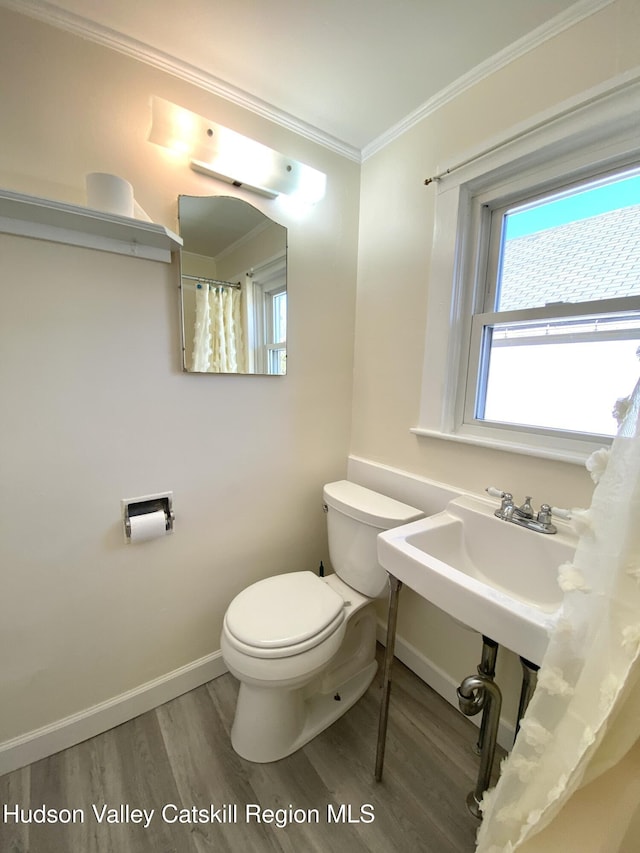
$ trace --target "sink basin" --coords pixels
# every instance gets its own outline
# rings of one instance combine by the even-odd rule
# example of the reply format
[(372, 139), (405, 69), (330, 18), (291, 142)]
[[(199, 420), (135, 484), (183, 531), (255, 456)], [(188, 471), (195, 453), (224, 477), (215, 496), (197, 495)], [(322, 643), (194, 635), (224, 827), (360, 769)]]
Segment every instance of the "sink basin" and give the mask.
[(573, 558), (577, 540), (569, 526), (559, 522), (557, 534), (545, 534), (532, 531), (494, 517), (495, 502), (472, 496), (463, 496), (453, 500), (438, 514), (387, 531), (378, 535), (378, 556), (380, 563), (386, 570), (421, 596), (469, 627), (487, 636), (535, 664), (540, 664), (548, 643), (548, 633), (558, 616), (562, 593), (557, 582), (558, 567)]

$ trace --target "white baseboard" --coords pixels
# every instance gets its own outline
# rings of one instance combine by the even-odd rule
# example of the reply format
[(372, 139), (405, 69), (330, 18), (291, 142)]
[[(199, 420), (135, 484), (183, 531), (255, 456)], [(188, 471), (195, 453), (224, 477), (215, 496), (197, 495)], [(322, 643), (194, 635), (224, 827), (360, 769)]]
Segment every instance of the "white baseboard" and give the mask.
[[(422, 680), (460, 712), (457, 695), (458, 683), (447, 673), (437, 666), (415, 647), (397, 634), (395, 644), (395, 656)], [(498, 742), (505, 750), (510, 751), (512, 747), (515, 733), (513, 725), (501, 718), (497, 738)], [(386, 624), (378, 619), (377, 638), (382, 645), (386, 645)], [(474, 717), (469, 718), (475, 725), (479, 726), (481, 718), (479, 714)], [(469, 675), (475, 674), (470, 671)]]
[[(0, 776), (25, 766), (104, 732), (185, 693), (227, 672), (220, 650), (213, 653), (113, 698), (40, 728), (0, 744)], [(401, 637), (397, 635), (395, 650), (397, 658), (454, 707), (458, 710), (457, 684), (451, 676), (433, 663), (421, 652)], [(501, 720), (497, 741), (506, 749), (510, 749), (513, 742), (513, 726)], [(384, 645), (386, 641), (386, 626), (379, 620), (377, 630), (378, 640)], [(479, 725), (479, 715), (471, 720)]]
[(227, 669), (219, 650), (122, 694), (50, 724), (0, 744), (0, 776), (95, 736), (154, 708), (225, 673)]

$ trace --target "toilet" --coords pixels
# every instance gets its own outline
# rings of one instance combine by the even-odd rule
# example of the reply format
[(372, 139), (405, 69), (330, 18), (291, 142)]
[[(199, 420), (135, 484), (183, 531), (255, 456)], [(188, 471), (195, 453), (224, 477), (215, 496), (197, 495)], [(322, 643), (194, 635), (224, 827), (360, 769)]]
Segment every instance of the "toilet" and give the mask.
[(323, 495), (328, 528), (329, 554), (334, 573), (323, 578), (309, 571), (281, 574), (256, 582), (238, 594), (230, 604), (225, 615), (221, 640), (222, 656), (230, 672), (241, 682), (231, 736), (233, 749), (246, 760), (262, 763), (276, 761), (296, 751), (345, 713), (365, 692), (376, 674), (376, 623), (375, 600), (386, 593), (389, 578), (377, 560), (377, 533), (423, 517), (422, 511), (343, 479), (324, 486)]

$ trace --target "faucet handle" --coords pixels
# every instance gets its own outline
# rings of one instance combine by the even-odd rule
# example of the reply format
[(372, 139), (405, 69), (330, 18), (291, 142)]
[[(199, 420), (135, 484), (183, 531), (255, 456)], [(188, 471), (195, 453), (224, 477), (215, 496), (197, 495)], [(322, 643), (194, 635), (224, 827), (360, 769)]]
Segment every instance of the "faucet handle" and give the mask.
[(549, 504), (542, 504), (536, 518), (537, 526), (535, 529), (545, 533), (557, 533), (557, 527), (552, 522), (552, 512), (556, 512)]
[(485, 488), (485, 491), (491, 496), (500, 498), (502, 502), (502, 509), (513, 506), (513, 495), (510, 493), (490, 486)]
[(501, 505), (499, 509), (495, 510), (494, 515), (503, 520), (509, 520), (514, 512), (513, 496), (511, 493), (500, 490), (494, 487), (488, 487), (484, 490), (490, 495), (501, 499)]
[(555, 507), (551, 507), (551, 511), (554, 516), (567, 520), (572, 520), (572, 512), (568, 509), (560, 508), (553, 506)]
[(491, 486), (489, 486), (484, 489), (491, 496), (499, 498), (503, 498), (506, 493), (498, 488)]
[(550, 524), (552, 517), (552, 508), (547, 504), (542, 504), (538, 513), (537, 517), (537, 521), (541, 524)]

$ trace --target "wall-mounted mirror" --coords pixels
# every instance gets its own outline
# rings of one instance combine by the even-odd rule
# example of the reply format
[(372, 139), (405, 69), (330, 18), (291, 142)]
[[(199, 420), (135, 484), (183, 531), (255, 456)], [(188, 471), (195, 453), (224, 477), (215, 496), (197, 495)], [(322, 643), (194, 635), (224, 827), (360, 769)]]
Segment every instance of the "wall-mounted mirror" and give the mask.
[(179, 196), (179, 222), (183, 245), (181, 257), (182, 346), (184, 370), (190, 372), (283, 375), (286, 371), (287, 309), (287, 229), (271, 220), (259, 210), (243, 200), (226, 196), (205, 197)]

